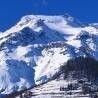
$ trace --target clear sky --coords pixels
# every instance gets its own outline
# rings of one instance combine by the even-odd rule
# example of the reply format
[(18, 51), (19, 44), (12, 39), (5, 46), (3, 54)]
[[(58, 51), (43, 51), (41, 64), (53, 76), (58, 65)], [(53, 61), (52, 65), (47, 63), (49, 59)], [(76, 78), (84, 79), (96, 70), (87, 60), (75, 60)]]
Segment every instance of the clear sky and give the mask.
[(68, 13), (74, 17), (78, 18), (81, 22), (87, 22), (89, 23), (94, 22), (98, 22), (98, 0), (0, 0), (0, 31), (4, 31), (9, 28), (13, 25), (17, 23), (17, 21), (19, 21), (22, 16), (30, 14), (35, 14), (52, 15), (63, 15), (64, 13)]

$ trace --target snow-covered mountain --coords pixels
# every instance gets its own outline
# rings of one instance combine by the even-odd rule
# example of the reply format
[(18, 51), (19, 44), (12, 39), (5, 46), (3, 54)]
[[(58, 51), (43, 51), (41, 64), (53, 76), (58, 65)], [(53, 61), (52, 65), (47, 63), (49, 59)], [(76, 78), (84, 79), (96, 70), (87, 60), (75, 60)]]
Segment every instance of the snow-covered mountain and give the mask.
[(89, 25), (87, 26), (83, 24), (69, 15), (57, 16), (53, 16), (33, 15), (27, 15), (29, 16), (24, 16), (17, 24), (8, 30), (3, 33), (0, 34), (0, 93), (3, 94), (8, 94), (14, 91), (19, 91), (32, 86), (36, 84), (39, 84), (45, 82), (50, 79), (55, 75), (55, 73), (59, 72), (61, 66), (63, 66), (68, 60), (73, 59), (77, 57), (91, 57), (97, 60), (98, 60), (98, 30), (95, 23), (95, 25)]

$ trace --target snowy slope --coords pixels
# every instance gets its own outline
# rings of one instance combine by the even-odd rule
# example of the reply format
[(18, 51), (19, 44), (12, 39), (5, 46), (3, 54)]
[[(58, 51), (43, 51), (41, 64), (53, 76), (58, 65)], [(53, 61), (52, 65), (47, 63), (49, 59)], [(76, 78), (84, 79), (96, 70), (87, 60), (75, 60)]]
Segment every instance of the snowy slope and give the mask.
[(67, 15), (59, 16), (52, 16), (32, 15), (27, 15), (29, 16), (24, 16), (17, 24), (10, 29), (1, 34), (0, 35), (0, 85), (0, 93), (2, 94), (6, 94), (10, 93), (14, 91), (18, 91), (23, 89), (31, 87), (33, 85), (42, 83), (46, 81), (52, 77), (55, 73), (59, 71), (60, 66), (61, 66), (66, 63), (69, 59), (77, 57), (84, 56), (82, 57), (90, 56), (98, 60), (98, 29), (93, 26), (86, 26), (78, 21), (72, 17)]

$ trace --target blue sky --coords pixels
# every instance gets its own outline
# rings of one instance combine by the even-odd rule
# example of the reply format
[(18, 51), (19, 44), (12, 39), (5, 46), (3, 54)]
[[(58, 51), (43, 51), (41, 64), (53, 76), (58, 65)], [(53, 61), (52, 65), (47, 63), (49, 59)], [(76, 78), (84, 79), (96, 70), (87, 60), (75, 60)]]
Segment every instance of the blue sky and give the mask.
[(68, 13), (74, 17), (78, 18), (80, 21), (85, 22), (91, 23), (94, 22), (98, 22), (98, 0), (0, 0), (0, 31), (4, 31), (12, 26), (18, 22), (16, 21), (19, 21), (22, 16), (30, 14), (35, 14), (52, 15), (63, 15), (64, 13)]

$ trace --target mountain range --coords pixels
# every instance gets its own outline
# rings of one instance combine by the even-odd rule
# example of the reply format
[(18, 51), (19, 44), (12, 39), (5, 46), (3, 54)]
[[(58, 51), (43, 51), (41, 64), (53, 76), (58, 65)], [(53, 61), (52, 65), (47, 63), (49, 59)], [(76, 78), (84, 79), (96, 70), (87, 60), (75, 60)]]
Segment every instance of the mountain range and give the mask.
[[(96, 61), (98, 61), (98, 23), (86, 24), (84, 24), (71, 16), (67, 14), (64, 15), (56, 16), (34, 15), (28, 15), (21, 18), (21, 19), (16, 25), (2, 33), (0, 33), (0, 94), (9, 94), (16, 91), (20, 91), (33, 86), (41, 84), (51, 79), (58, 73), (62, 71), (65, 72), (64, 68), (66, 69), (66, 68), (62, 66), (69, 64), (68, 61), (73, 60), (74, 63), (77, 57), (78, 58), (83, 58), (83, 59), (87, 58), (91, 58), (95, 60)], [(83, 60), (79, 62), (80, 64), (86, 61), (84, 60)], [(86, 67), (89, 68), (89, 66)]]

